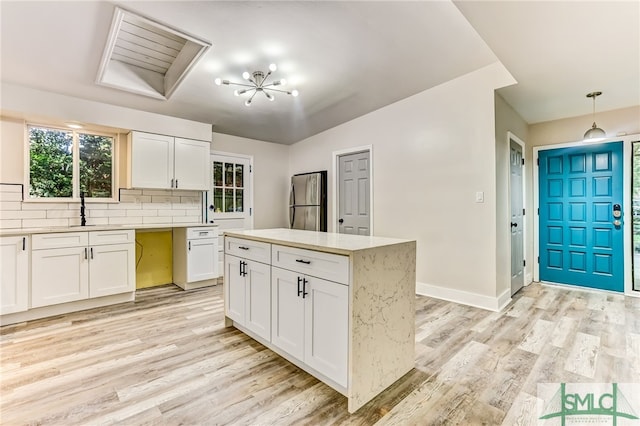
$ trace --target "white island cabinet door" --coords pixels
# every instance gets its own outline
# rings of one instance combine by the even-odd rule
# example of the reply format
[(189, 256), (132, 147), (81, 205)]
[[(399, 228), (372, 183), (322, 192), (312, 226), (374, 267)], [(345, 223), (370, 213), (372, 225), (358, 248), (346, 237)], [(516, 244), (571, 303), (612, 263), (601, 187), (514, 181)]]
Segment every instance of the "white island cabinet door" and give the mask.
[(128, 244), (119, 244), (96, 246), (90, 247), (90, 264), (89, 275), (90, 279), (89, 294), (91, 298), (123, 293), (135, 291), (135, 245), (126, 243)]
[(210, 143), (203, 141), (175, 138), (175, 152), (174, 156), (175, 172), (175, 188), (189, 190), (209, 190), (210, 148)]
[(348, 286), (312, 277), (305, 277), (308, 281), (305, 288), (308, 293), (305, 298), (305, 344), (304, 359), (305, 363), (342, 386), (347, 387), (348, 339)]
[(88, 248), (84, 247), (73, 247), (68, 248), (37, 250), (32, 250), (31, 304), (32, 308), (80, 300), (88, 298), (89, 293), (88, 276), (89, 269)]
[(245, 326), (251, 331), (268, 341), (271, 340), (271, 269), (270, 265), (249, 261), (246, 268), (247, 272), (246, 279), (246, 322)]
[(26, 236), (18, 237), (4, 237), (0, 238), (0, 264), (1, 268), (0, 273), (0, 314), (2, 315), (17, 312), (26, 311), (28, 308), (28, 293), (29, 289), (28, 274), (28, 251), (27, 242), (28, 240)]
[(225, 255), (224, 265), (225, 274), (224, 291), (226, 316), (241, 325), (245, 325), (245, 278), (241, 272), (241, 268), (243, 260), (237, 257), (229, 255)]
[(272, 288), (272, 294), (271, 298), (272, 308), (272, 323), (271, 332), (272, 334), (271, 343), (289, 354), (302, 361), (304, 360), (304, 312), (305, 306), (302, 294), (298, 295), (298, 291), (302, 289), (302, 283), (297, 281), (303, 279), (303, 275), (290, 271), (281, 269), (276, 267), (271, 267), (272, 280), (271, 284)]

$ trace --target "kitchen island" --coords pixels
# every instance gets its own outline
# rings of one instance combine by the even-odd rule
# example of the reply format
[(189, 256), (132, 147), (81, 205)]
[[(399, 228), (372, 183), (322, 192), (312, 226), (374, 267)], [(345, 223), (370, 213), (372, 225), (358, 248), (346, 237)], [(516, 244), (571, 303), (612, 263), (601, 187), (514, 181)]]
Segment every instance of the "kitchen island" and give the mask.
[(226, 325), (236, 327), (319, 379), (347, 397), (349, 413), (356, 411), (414, 367), (415, 339), (415, 284), (416, 242), (410, 240), (284, 229), (266, 229), (225, 233), (224, 243), (225, 261), (224, 285)]

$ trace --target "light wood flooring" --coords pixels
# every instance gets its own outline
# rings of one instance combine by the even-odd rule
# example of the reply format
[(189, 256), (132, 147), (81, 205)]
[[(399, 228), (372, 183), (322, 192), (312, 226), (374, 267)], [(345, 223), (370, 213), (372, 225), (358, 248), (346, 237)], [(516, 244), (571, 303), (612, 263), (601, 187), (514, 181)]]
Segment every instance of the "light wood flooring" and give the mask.
[(235, 329), (224, 328), (221, 286), (185, 292), (171, 285), (137, 291), (137, 301), (1, 328), (0, 424), (86, 425), (111, 424), (138, 425), (322, 425), (421, 424), (500, 425), (535, 424), (537, 383), (542, 382), (640, 382), (640, 299), (610, 294), (560, 289), (533, 284), (519, 292), (510, 306), (499, 314), (425, 297), (417, 297), (416, 340), (416, 368), (352, 416), (347, 413), (346, 398)]

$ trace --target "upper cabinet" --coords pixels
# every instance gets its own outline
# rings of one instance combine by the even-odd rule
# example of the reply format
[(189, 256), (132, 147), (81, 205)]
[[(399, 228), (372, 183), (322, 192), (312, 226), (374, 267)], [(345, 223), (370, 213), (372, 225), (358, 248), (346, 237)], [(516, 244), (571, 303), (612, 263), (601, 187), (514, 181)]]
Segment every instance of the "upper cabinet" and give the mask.
[(133, 131), (129, 134), (128, 147), (128, 172), (127, 187), (132, 188), (176, 189), (193, 190), (207, 190), (209, 186), (209, 165), (210, 143), (205, 141), (200, 141)]

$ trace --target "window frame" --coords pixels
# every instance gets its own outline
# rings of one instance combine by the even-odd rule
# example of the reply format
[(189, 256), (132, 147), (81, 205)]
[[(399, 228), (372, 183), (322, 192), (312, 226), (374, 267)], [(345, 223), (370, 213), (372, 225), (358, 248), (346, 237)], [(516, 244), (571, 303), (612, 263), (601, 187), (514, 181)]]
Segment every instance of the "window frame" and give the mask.
[[(102, 198), (93, 198), (85, 197), (85, 202), (98, 203), (118, 203), (116, 183), (119, 182), (118, 178), (119, 140), (120, 134), (96, 130), (90, 127), (78, 129), (74, 129), (59, 125), (53, 125), (34, 122), (26, 122), (24, 129), (24, 169), (23, 202), (36, 203), (69, 203), (80, 202), (80, 152), (79, 133), (85, 134), (109, 137), (113, 139), (111, 150), (112, 165), (111, 166), (111, 196)], [(30, 134), (29, 129), (33, 127), (70, 132), (72, 135), (72, 197), (31, 197), (30, 192), (30, 169), (31, 165)]]

